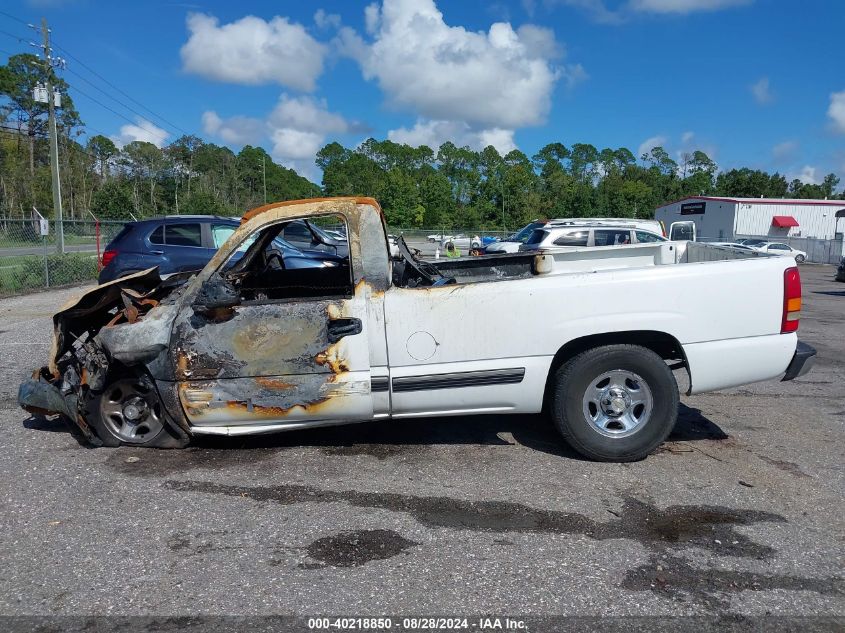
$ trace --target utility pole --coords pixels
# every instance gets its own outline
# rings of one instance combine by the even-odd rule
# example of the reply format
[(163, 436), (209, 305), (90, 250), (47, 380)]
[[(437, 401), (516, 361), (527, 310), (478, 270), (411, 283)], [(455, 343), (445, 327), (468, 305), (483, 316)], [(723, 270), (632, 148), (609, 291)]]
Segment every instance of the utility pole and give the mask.
[[(53, 64), (54, 61), (51, 56), (50, 37), (50, 31), (47, 25), (46, 18), (42, 18), (41, 27), (41, 32), (43, 40), (42, 48), (43, 52), (46, 77), (46, 86), (48, 109), (48, 121), (49, 129), (53, 204), (56, 223), (57, 252), (64, 253), (63, 213), (59, 164), (57, 129), (55, 111), (55, 96), (51, 80)], [(62, 59), (57, 61), (62, 64)]]
[(262, 153), (262, 166), (263, 186), (264, 202), (266, 205), (267, 201), (266, 177), (265, 157)]

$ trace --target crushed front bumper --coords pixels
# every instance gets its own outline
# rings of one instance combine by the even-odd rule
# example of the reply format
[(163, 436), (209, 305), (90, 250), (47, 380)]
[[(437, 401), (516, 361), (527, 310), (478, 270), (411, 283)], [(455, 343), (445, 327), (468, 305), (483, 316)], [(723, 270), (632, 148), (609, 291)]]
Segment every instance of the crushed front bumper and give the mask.
[(57, 414), (67, 421), (76, 426), (86, 439), (94, 445), (100, 445), (100, 441), (93, 433), (87, 423), (78, 412), (78, 399), (74, 393), (63, 394), (58, 387), (42, 376), (21, 382), (18, 393), (18, 402), (21, 407), (28, 412), (37, 415), (50, 415)]
[(788, 367), (782, 381), (788, 381), (804, 375), (809, 372), (815, 362), (816, 352), (815, 348), (799, 340), (793, 358)]

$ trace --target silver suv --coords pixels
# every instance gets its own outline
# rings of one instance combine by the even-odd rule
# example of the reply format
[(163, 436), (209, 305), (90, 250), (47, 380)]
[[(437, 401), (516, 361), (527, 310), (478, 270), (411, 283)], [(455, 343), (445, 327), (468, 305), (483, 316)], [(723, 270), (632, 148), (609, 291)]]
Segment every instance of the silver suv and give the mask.
[(602, 224), (594, 224), (562, 225), (558, 226), (550, 225), (535, 230), (526, 242), (520, 246), (520, 251), (527, 251), (547, 248), (562, 247), (613, 246), (667, 241), (665, 237), (649, 231), (637, 228), (633, 226)]

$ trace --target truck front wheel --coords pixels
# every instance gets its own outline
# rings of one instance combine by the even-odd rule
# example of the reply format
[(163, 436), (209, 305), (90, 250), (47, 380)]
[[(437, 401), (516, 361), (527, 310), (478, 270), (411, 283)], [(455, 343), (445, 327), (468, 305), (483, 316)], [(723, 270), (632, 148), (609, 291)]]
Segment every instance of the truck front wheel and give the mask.
[(661, 357), (649, 349), (634, 345), (609, 345), (586, 350), (562, 365), (554, 375), (550, 415), (566, 441), (579, 453), (593, 460), (624, 462), (643, 459), (666, 439), (676, 422), (679, 403), (678, 387), (673, 374)]
[(171, 432), (164, 407), (152, 382), (144, 375), (128, 371), (110, 377), (105, 387), (101, 392), (89, 393), (86, 403), (86, 420), (94, 430), (104, 446), (113, 447), (128, 445), (163, 448), (175, 448), (184, 446), (187, 442)]

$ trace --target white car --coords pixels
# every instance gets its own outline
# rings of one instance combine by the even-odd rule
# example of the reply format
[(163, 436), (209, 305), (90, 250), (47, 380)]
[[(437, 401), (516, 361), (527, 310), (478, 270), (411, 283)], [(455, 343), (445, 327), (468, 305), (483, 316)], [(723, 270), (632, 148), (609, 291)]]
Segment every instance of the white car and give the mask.
[(548, 222), (537, 220), (528, 224), (512, 235), (502, 240), (487, 245), (484, 252), (488, 254), (503, 253), (514, 253), (519, 251), (521, 245), (528, 240), (535, 229), (545, 226)]
[(520, 251), (528, 251), (558, 247), (614, 246), (667, 241), (665, 237), (649, 231), (628, 227), (614, 227), (604, 223), (596, 225), (585, 225), (587, 224), (556, 226), (551, 224), (539, 229), (535, 229), (530, 238), (520, 246)]
[(476, 235), (472, 236), (459, 235), (448, 237), (441, 242), (441, 247), (445, 249), (451, 242), (456, 248), (468, 250), (469, 249), (477, 249), (481, 247), (482, 243), (480, 236)]
[(785, 243), (777, 242), (765, 242), (762, 244), (749, 245), (754, 250), (760, 252), (776, 255), (792, 257), (797, 263), (803, 263), (806, 259), (806, 252), (795, 249)]
[(740, 249), (746, 251), (754, 251), (751, 247), (741, 243), (737, 242), (710, 242), (708, 243), (714, 246), (721, 246), (735, 248)]
[(550, 220), (547, 225), (556, 226), (567, 226), (588, 225), (592, 226), (605, 225), (612, 227), (628, 227), (643, 230), (660, 235), (665, 235), (663, 223), (653, 219), (623, 218), (609, 218), (601, 217), (599, 218), (571, 218)]

